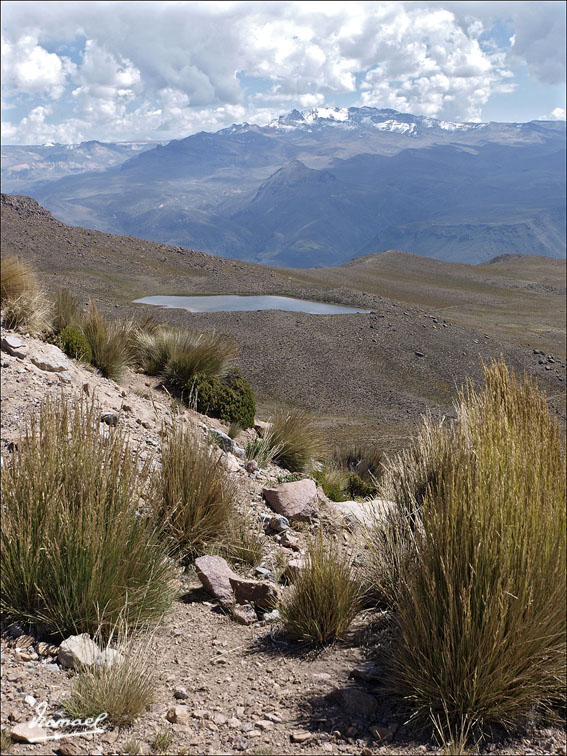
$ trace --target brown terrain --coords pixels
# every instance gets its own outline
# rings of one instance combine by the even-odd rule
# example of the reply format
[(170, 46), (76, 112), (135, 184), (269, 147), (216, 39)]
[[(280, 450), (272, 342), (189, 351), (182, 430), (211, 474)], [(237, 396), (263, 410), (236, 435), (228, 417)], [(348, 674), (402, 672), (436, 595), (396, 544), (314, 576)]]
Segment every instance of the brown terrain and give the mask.
[[(561, 421), (565, 423), (565, 261), (529, 256), (507, 256), (481, 266), (450, 264), (395, 250), (362, 257), (336, 268), (310, 269), (271, 268), (216, 257), (181, 248), (64, 225), (30, 198), (2, 195), (2, 250), (29, 260), (41, 274), (44, 286), (51, 290), (64, 286), (86, 301), (92, 297), (103, 311), (123, 317), (152, 314), (156, 319), (201, 330), (217, 330), (231, 335), (240, 345), (239, 366), (255, 390), (260, 415), (267, 415), (277, 404), (299, 405), (312, 411), (331, 442), (373, 440), (389, 452), (407, 445), (425, 411), (437, 416), (451, 415), (457, 389), (469, 378), (479, 380), (482, 362), (503, 355), (513, 369), (537, 375)], [(161, 294), (272, 294), (351, 305), (371, 310), (368, 314), (322, 316), (278, 311), (198, 313), (131, 304), (135, 298)]]
[[(244, 626), (233, 621), (190, 571), (179, 574), (178, 598), (147, 646), (142, 647), (148, 664), (156, 670), (154, 704), (128, 729), (103, 724), (104, 734), (70, 738), (38, 744), (12, 743), (9, 754), (41, 756), (107, 756), (130, 753), (191, 755), (246, 754), (250, 756), (344, 754), (374, 756), (444, 753), (436, 740), (410, 723), (403, 705), (383, 695), (381, 654), (388, 641), (387, 612), (368, 610), (360, 614), (346, 639), (320, 652), (304, 652), (281, 632), (280, 624), (263, 621)], [(35, 411), (46, 396), (95, 397), (101, 413), (115, 413), (141, 456), (159, 455), (161, 422), (184, 422), (202, 437), (207, 428), (227, 428), (217, 421), (181, 407), (160, 388), (158, 379), (129, 371), (120, 385), (101, 377), (96, 370), (68, 359), (53, 346), (23, 335), (25, 355), (15, 356), (2, 350), (2, 457), (6, 457), (22, 432), (29, 413)], [(0, 719), (3, 732), (8, 734), (33, 718), (37, 704), (47, 702), (49, 716), (62, 717), (61, 702), (70, 695), (77, 674), (60, 664), (58, 648), (13, 624), (2, 634), (1, 699)], [(470, 752), (482, 754), (565, 754), (565, 733), (558, 725), (539, 720), (527, 723), (511, 737), (503, 731), (495, 732)], [(287, 472), (273, 465), (249, 475), (233, 455), (222, 456), (238, 490), (237, 507), (247, 510), (260, 534), (263, 515), (272, 514), (262, 498), (262, 487), (276, 483)], [(357, 534), (331, 503), (320, 496), (321, 524), (327, 536), (358, 548)], [(278, 542), (278, 535), (261, 536), (265, 554), (261, 566), (277, 575), (298, 552)], [(291, 530), (297, 549), (304, 551), (309, 529), (296, 522)], [(46, 352), (54, 352), (65, 371), (54, 372), (53, 358), (39, 358)], [(250, 429), (236, 438), (241, 446), (256, 433)], [(254, 570), (237, 568), (240, 574), (250, 578), (258, 577)]]

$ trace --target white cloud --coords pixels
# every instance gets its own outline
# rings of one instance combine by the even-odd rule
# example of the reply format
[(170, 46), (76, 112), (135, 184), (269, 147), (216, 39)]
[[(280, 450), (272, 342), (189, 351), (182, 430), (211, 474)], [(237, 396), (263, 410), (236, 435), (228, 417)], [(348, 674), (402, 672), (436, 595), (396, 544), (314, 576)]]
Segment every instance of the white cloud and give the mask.
[(558, 107), (556, 107), (551, 113), (549, 117), (552, 120), (566, 120), (566, 108)]
[[(456, 120), (479, 120), (489, 97), (514, 90), (515, 82), (511, 66), (520, 62), (542, 81), (553, 81), (562, 74), (564, 33), (557, 21), (562, 3), (455, 2), (447, 0), (330, 3), (304, 2), (131, 2), (3, 2), (4, 42), (3, 69), (7, 105), (29, 98), (29, 114), (7, 130), (28, 141), (42, 132), (51, 140), (54, 129), (78, 138), (125, 139), (151, 134), (161, 138), (179, 138), (196, 129), (214, 130), (236, 121), (262, 122), (290, 107), (308, 108), (347, 97), (353, 104), (372, 105)], [(55, 106), (41, 129), (30, 113), (47, 98)], [(498, 18), (508, 31), (502, 44), (485, 37)]]
[(37, 38), (30, 34), (25, 34), (13, 43), (2, 39), (2, 74), (3, 84), (7, 90), (28, 95), (36, 94), (48, 96), (53, 99), (58, 99), (63, 94), (69, 75), (74, 72), (75, 67), (68, 57), (61, 57), (54, 53), (49, 52), (37, 44)]

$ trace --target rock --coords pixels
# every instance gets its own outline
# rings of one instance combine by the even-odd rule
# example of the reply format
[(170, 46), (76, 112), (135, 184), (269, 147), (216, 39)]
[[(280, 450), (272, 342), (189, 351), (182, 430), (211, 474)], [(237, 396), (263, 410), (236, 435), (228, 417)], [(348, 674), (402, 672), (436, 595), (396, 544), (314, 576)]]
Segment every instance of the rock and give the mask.
[(255, 723), (255, 727), (256, 727), (260, 730), (264, 731), (268, 731), (274, 729), (274, 723), (268, 720), (260, 720), (256, 722)]
[(195, 565), (197, 576), (207, 591), (225, 605), (232, 605), (235, 600), (234, 593), (230, 581), (234, 574), (227, 562), (221, 557), (208, 555), (200, 557), (195, 560)]
[(338, 690), (331, 694), (331, 699), (337, 703), (350, 717), (361, 719), (371, 719), (376, 716), (379, 708), (378, 702), (376, 698), (370, 694), (355, 688), (347, 688)]
[(119, 416), (117, 412), (109, 411), (101, 414), (100, 421), (105, 424), (111, 426), (116, 426), (118, 423)]
[(392, 739), (394, 734), (392, 730), (387, 727), (373, 725), (368, 728), (370, 733), (376, 740), (384, 742), (388, 742)]
[(232, 452), (234, 455), (240, 459), (244, 459), (245, 457), (245, 453), (244, 449), (239, 446), (235, 443), (233, 447)]
[(214, 723), (218, 726), (222, 726), (226, 724), (227, 722), (227, 717), (221, 713), (217, 712), (212, 715), (211, 720)]
[[(56, 753), (60, 756), (78, 756), (83, 753), (81, 748), (78, 743), (70, 740), (64, 740), (57, 748)], [(93, 754), (92, 750), (90, 753)]]
[(283, 483), (271, 488), (264, 488), (262, 493), (268, 504), (273, 511), (284, 516), (290, 520), (294, 519), (303, 520), (311, 520), (317, 517), (316, 507), (317, 503), (317, 488), (315, 483), (311, 478), (287, 483)]
[(100, 653), (95, 663), (95, 667), (105, 667), (109, 668), (115, 665), (121, 665), (124, 661), (124, 657), (121, 653), (114, 649), (110, 648), (106, 648), (105, 650)]
[(59, 348), (52, 344), (44, 343), (34, 348), (34, 352), (30, 356), (31, 362), (40, 369), (47, 372), (61, 372), (68, 371), (71, 364), (69, 360), (63, 352)]
[(288, 519), (282, 515), (276, 515), (272, 517), (267, 517), (265, 525), (265, 529), (266, 533), (282, 533), (290, 529), (290, 523)]
[(233, 729), (238, 729), (241, 727), (242, 723), (238, 718), (234, 717), (233, 717), (228, 720), (228, 721), (227, 725)]
[(417, 351), (415, 351), (415, 355), (418, 357), (423, 357), (425, 356), (424, 353)]
[(307, 564), (306, 560), (302, 557), (297, 557), (289, 561), (283, 573), (283, 577), (290, 582), (294, 582), (298, 575), (300, 571), (304, 569)]
[(371, 662), (368, 662), (363, 665), (353, 668), (349, 674), (349, 678), (362, 680), (368, 682), (377, 682), (383, 679), (383, 672), (379, 666)]
[(279, 597), (279, 591), (276, 585), (268, 581), (258, 581), (242, 578), (234, 573), (229, 579), (238, 604), (243, 604), (250, 602), (260, 607), (271, 608)]
[(174, 688), (173, 694), (175, 698), (179, 700), (183, 700), (188, 699), (189, 695), (187, 690), (183, 687), (179, 686), (179, 687)]
[(297, 730), (290, 733), (290, 738), (291, 742), (296, 743), (304, 743), (312, 739), (313, 733), (306, 731)]
[(268, 622), (269, 623), (278, 621), (280, 619), (280, 615), (279, 610), (275, 609), (271, 611), (264, 614), (262, 618), (264, 622)]
[(255, 567), (255, 576), (269, 580), (274, 580), (274, 573), (270, 570), (264, 567)]
[(234, 620), (240, 624), (245, 625), (250, 625), (257, 622), (258, 618), (254, 609), (251, 605), (247, 604), (242, 605), (236, 604), (232, 607), (232, 611), (231, 613)]
[(259, 469), (258, 464), (255, 460), (250, 460), (246, 462), (245, 467), (246, 472), (250, 474), (255, 472)]
[(166, 719), (170, 722), (174, 724), (186, 725), (189, 724), (190, 718), (190, 714), (189, 709), (185, 706), (179, 705), (171, 708), (167, 711), (166, 715)]
[(300, 551), (299, 539), (288, 531), (284, 531), (281, 535), (280, 545), (281, 545), (294, 551)]
[(234, 472), (239, 470), (240, 466), (238, 461), (234, 454), (230, 452), (225, 452), (222, 456), (222, 462), (225, 468), (230, 472)]
[(66, 385), (70, 385), (72, 382), (71, 374), (67, 371), (66, 371), (58, 373), (58, 378), (60, 382)]
[(100, 654), (98, 646), (93, 642), (87, 633), (75, 636), (71, 636), (62, 642), (59, 648), (58, 655), (58, 660), (62, 667), (69, 668), (78, 669), (84, 666), (90, 667), (95, 664)]
[(258, 435), (258, 436), (263, 437), (267, 431), (271, 428), (271, 423), (259, 420), (255, 420), (254, 425), (254, 429)]
[(15, 726), (10, 733), (12, 740), (24, 743), (37, 743), (44, 742), (49, 733), (44, 729), (29, 722), (24, 722)]
[(221, 431), (210, 428), (208, 432), (213, 441), (224, 451), (234, 453), (235, 442), (226, 434)]
[(15, 335), (11, 334), (6, 334), (1, 339), (1, 346), (2, 350), (13, 356), (23, 359), (27, 355), (29, 347), (24, 341)]

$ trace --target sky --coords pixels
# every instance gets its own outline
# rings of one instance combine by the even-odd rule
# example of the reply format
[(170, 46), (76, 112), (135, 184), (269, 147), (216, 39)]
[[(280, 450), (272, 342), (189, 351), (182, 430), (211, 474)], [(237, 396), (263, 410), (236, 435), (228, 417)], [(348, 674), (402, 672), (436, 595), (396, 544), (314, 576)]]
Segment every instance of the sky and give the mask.
[(295, 108), (303, 110), (321, 106), (372, 106), (448, 120), (523, 122), (536, 119), (565, 120), (565, 2), (558, 0), (467, 2), (438, 1), (326, 2), (136, 2), (4, 0), (1, 5), (2, 47), (2, 140), (4, 144), (76, 143), (93, 139), (103, 141), (170, 140), (243, 122), (263, 124)]

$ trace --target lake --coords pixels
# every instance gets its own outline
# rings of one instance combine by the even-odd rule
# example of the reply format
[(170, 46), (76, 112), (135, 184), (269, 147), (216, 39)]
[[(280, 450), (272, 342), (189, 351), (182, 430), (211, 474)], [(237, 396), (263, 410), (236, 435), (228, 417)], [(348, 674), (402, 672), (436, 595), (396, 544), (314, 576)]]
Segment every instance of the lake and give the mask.
[(365, 313), (370, 311), (351, 307), (286, 297), (268, 295), (262, 296), (218, 295), (200, 296), (152, 296), (134, 300), (135, 303), (148, 304), (168, 308), (186, 309), (191, 312), (252, 311), (269, 310), (278, 310), (316, 314), (342, 314)]

